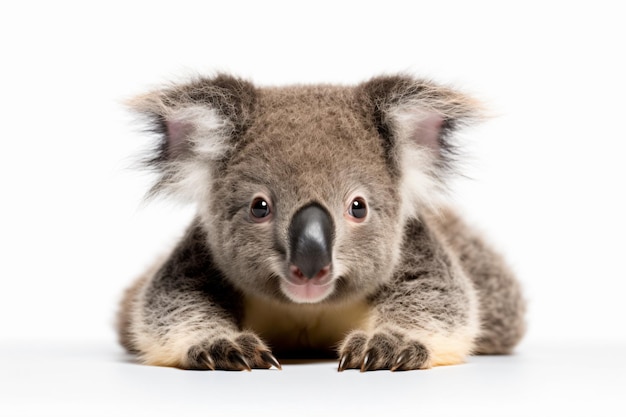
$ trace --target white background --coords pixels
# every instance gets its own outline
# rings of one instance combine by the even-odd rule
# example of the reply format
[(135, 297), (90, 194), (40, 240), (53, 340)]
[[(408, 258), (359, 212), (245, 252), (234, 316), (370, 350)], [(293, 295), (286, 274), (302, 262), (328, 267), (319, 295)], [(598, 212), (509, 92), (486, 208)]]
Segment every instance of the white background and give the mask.
[(509, 259), (524, 285), (529, 303), (529, 332), (519, 352), (538, 346), (571, 346), (592, 343), (600, 347), (626, 343), (624, 331), (626, 276), (623, 266), (626, 204), (625, 53), (626, 28), (621, 2), (398, 2), (225, 2), (60, 2), (4, 2), (0, 8), (0, 187), (3, 197), (0, 220), (0, 343), (15, 345), (70, 344), (81, 342), (114, 343), (113, 316), (122, 290), (181, 234), (194, 209), (163, 201), (142, 205), (142, 198), (152, 178), (132, 167), (148, 144), (122, 105), (123, 100), (152, 87), (190, 74), (229, 71), (264, 85), (323, 82), (356, 83), (378, 74), (402, 71), (456, 85), (484, 100), (496, 117), (462, 136), (467, 150), (464, 173), (472, 178), (454, 182), (454, 200)]

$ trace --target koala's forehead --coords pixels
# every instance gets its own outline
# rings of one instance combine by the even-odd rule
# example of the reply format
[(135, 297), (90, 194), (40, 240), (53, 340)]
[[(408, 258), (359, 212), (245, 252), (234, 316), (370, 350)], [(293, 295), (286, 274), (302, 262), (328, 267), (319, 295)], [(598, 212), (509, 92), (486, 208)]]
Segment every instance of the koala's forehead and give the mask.
[(367, 171), (380, 175), (376, 170), (384, 170), (384, 162), (383, 149), (373, 123), (369, 123), (354, 96), (353, 88), (348, 87), (326, 86), (295, 86), (297, 87), (269, 88), (259, 90), (254, 120), (243, 138), (243, 145), (238, 157), (248, 165), (256, 161), (264, 167), (283, 172), (290, 176), (307, 175), (317, 172), (323, 175), (348, 175), (367, 165)]

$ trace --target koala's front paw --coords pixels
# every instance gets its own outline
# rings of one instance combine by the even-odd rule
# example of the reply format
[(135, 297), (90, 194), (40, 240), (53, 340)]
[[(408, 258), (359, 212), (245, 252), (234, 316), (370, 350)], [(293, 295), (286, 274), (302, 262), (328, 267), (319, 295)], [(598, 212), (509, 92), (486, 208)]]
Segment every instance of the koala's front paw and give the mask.
[(377, 330), (370, 333), (355, 331), (349, 334), (343, 342), (339, 350), (340, 359), (338, 371), (356, 368), (365, 371), (387, 369), (391, 371), (421, 369), (429, 368), (429, 353), (426, 347), (418, 341), (410, 338), (401, 332), (384, 330)]
[(273, 355), (270, 350), (255, 334), (248, 332), (244, 332), (233, 338), (229, 337), (217, 337), (192, 346), (188, 351), (188, 369), (194, 369), (227, 370), (246, 370), (250, 371), (253, 368), (269, 369), (273, 366), (279, 369), (282, 369), (281, 365)]

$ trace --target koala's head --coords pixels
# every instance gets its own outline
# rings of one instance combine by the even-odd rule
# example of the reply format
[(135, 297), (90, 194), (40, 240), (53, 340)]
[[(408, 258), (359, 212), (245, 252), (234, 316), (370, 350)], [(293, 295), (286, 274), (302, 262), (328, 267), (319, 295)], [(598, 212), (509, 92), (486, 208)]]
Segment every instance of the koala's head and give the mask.
[(151, 192), (169, 192), (196, 202), (199, 207), (199, 221), (206, 231), (215, 262), (233, 284), (243, 292), (284, 302), (311, 303), (344, 300), (369, 293), (390, 278), (399, 261), (404, 228), (408, 219), (436, 206), (451, 159), (450, 134), (458, 127), (478, 117), (476, 102), (448, 88), (404, 76), (383, 76), (353, 87), (323, 85), (258, 88), (246, 81), (225, 75), (212, 78), (203, 78), (140, 96), (131, 103), (133, 108), (149, 118), (152, 127), (159, 137), (158, 149), (151, 163), (162, 175)]

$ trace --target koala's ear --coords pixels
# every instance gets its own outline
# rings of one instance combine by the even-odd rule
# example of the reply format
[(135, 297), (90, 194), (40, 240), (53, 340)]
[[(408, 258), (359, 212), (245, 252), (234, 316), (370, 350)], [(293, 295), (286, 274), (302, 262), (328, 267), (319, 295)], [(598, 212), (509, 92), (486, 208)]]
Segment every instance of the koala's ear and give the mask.
[(146, 164), (161, 176), (148, 194), (152, 196), (163, 191), (188, 200), (198, 200), (208, 191), (211, 174), (236, 146), (239, 139), (251, 122), (256, 102), (256, 89), (250, 82), (222, 74), (212, 78), (200, 78), (186, 84), (176, 85), (139, 96), (128, 102), (129, 107), (143, 116), (149, 127), (150, 131), (156, 134), (158, 142), (150, 157), (146, 160)]
[(403, 196), (406, 200), (407, 210), (412, 214), (413, 208), (425, 205), (435, 208), (440, 204), (440, 198), (445, 192), (447, 174), (452, 171), (455, 153), (455, 147), (452, 141), (454, 132), (461, 127), (482, 120), (482, 107), (479, 102), (457, 91), (428, 81), (415, 79), (408, 76), (382, 76), (371, 79), (357, 87), (357, 99), (364, 107), (367, 116), (373, 123), (381, 138), (391, 170), (400, 176)]

